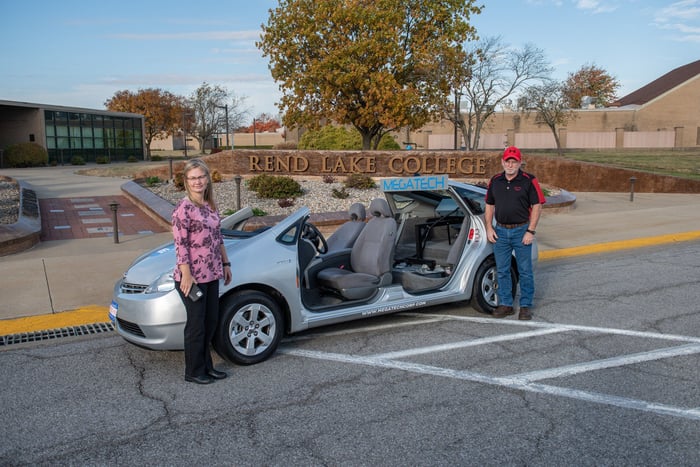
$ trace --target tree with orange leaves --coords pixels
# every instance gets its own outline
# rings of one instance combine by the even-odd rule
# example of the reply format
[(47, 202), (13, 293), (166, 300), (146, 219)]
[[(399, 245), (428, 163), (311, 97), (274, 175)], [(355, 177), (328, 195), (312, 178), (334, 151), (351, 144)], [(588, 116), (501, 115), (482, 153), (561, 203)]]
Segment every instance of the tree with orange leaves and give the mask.
[(172, 134), (181, 121), (183, 113), (183, 98), (161, 89), (151, 88), (134, 92), (126, 90), (116, 92), (112, 98), (108, 99), (105, 103), (106, 108), (111, 111), (134, 113), (144, 115), (145, 132), (144, 137), (149, 160), (151, 153), (150, 144), (155, 139), (163, 139)]
[(564, 96), (569, 107), (573, 109), (581, 108), (584, 102), (584, 98), (590, 98), (594, 106), (598, 108), (605, 107), (617, 99), (616, 94), (620, 84), (616, 78), (610, 75), (607, 71), (592, 64), (582, 66), (576, 73), (569, 73), (563, 89)]
[(274, 132), (281, 127), (280, 122), (275, 118), (265, 113), (261, 113), (254, 119), (254, 123), (246, 127), (240, 129), (241, 133), (266, 132)]

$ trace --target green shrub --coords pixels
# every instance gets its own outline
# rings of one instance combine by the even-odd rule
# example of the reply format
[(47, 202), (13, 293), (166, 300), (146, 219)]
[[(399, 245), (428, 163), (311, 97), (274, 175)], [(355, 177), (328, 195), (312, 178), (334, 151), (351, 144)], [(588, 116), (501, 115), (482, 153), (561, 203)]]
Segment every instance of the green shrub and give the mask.
[(267, 214), (265, 211), (259, 208), (252, 208), (252, 209), (254, 216), (266, 216)]
[(257, 192), (261, 186), (269, 180), (272, 176), (268, 174), (261, 174), (253, 177), (247, 180), (246, 184), (249, 190)]
[[(316, 130), (310, 130), (304, 133), (301, 138), (298, 145), (299, 149), (336, 150), (358, 150), (362, 149), (362, 138), (359, 132), (355, 128), (348, 129), (347, 128), (333, 125), (328, 125)], [(377, 149), (382, 150), (401, 150), (400, 146), (390, 135), (385, 134), (380, 141)]]
[(346, 191), (344, 187), (339, 190), (334, 188), (332, 191), (332, 196), (337, 199), (345, 199), (349, 197), (350, 193)]
[(381, 139), (378, 145), (377, 149), (386, 151), (387, 150), (400, 150), (401, 146), (397, 143), (393, 137), (386, 133)]
[(257, 194), (262, 198), (271, 198), (275, 199), (286, 198), (295, 198), (304, 194), (300, 184), (291, 177), (278, 176), (271, 178), (258, 189)]
[(110, 162), (109, 158), (106, 156), (97, 156), (95, 160), (96, 163), (99, 164), (109, 164)]
[(164, 158), (160, 155), (152, 155), (151, 157), (151, 161), (162, 161), (163, 159)]
[(262, 198), (278, 199), (287, 198), (295, 198), (300, 196), (303, 194), (303, 190), (298, 182), (292, 178), (287, 176), (268, 176), (257, 181), (254, 185), (257, 189), (255, 190), (258, 196)]
[(222, 180), (222, 176), (218, 170), (215, 169), (211, 171), (211, 179), (213, 183), (220, 183)]
[(160, 183), (162, 182), (158, 176), (151, 176), (146, 178), (146, 185), (150, 187), (151, 187)]
[(35, 143), (19, 143), (8, 146), (4, 153), (4, 164), (8, 167), (34, 167), (43, 166), (48, 163), (48, 154), (45, 148)]
[(370, 176), (363, 174), (356, 173), (347, 176), (344, 182), (345, 187), (349, 188), (364, 189), (371, 189), (376, 187), (376, 183), (374, 181)]
[(86, 163), (83, 157), (79, 156), (73, 156), (71, 159), (71, 165), (85, 165)]
[(310, 130), (304, 133), (300, 139), (298, 146), (301, 149), (334, 150), (350, 150), (361, 149), (362, 145), (361, 135), (356, 129), (349, 130), (343, 127), (331, 125), (327, 125), (317, 130)]
[(127, 160), (127, 162), (132, 163), (138, 162), (138, 159), (134, 156), (129, 156)]

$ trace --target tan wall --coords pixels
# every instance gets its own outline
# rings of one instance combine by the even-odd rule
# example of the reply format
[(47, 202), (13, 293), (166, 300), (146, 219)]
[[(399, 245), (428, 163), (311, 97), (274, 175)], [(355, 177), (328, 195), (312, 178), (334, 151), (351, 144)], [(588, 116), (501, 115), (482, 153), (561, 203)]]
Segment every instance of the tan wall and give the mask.
[[(230, 135), (229, 144), (233, 143), (234, 147), (239, 146), (253, 146), (255, 144), (262, 146), (274, 146), (284, 142), (283, 134), (270, 132), (256, 133), (255, 136), (251, 133), (237, 133)], [(151, 150), (158, 151), (158, 150), (171, 151), (175, 148), (181, 148), (182, 135), (177, 136), (169, 136), (164, 139), (153, 139), (151, 146)], [(200, 146), (196, 138), (188, 135), (188, 150), (193, 151), (199, 151)], [(221, 145), (226, 145), (226, 135), (222, 134), (218, 136)]]
[[(620, 147), (665, 147), (692, 148), (700, 146), (700, 75), (634, 110), (617, 108), (595, 109), (581, 109), (575, 111), (576, 117), (565, 126), (567, 145), (562, 140), (562, 146), (570, 148)], [(497, 112), (486, 123), (481, 135), (480, 149), (497, 149), (504, 146), (497, 143), (505, 138), (508, 144), (514, 144), (529, 148), (554, 148), (553, 136), (547, 126), (535, 124), (535, 113)], [(453, 149), (454, 140), (438, 135), (453, 135), (454, 125), (445, 121), (425, 126), (420, 132), (412, 133), (412, 139), (421, 140), (425, 134), (431, 135), (432, 145), (426, 140), (426, 149)], [(609, 147), (611, 138), (620, 139), (615, 145)]]

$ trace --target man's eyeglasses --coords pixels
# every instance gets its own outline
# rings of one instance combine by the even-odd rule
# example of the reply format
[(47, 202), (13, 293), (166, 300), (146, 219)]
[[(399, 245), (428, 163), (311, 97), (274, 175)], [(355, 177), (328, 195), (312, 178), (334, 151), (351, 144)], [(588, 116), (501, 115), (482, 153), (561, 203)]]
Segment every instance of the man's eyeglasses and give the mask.
[(197, 181), (203, 181), (207, 179), (207, 176), (205, 175), (201, 175), (203, 176), (191, 177), (187, 177), (187, 180), (192, 182)]

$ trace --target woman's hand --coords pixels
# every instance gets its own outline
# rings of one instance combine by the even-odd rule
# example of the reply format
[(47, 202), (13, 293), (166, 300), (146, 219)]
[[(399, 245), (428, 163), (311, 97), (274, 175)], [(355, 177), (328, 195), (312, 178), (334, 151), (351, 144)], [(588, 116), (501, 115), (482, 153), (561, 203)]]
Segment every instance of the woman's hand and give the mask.
[(180, 285), (180, 289), (186, 297), (188, 296), (193, 284), (197, 283), (193, 279), (189, 266), (184, 264), (180, 265), (181, 277)]

